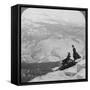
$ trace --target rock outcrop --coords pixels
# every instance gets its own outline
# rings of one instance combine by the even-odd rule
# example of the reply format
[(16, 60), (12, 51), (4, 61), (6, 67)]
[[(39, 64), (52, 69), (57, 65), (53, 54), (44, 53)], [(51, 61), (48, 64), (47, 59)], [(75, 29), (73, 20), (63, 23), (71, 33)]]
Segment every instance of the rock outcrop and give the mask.
[(70, 80), (81, 79), (85, 79), (85, 60), (82, 60), (80, 61), (74, 66), (69, 68), (62, 71), (58, 70), (59, 71), (53, 71), (55, 70), (59, 68), (59, 67), (52, 68), (53, 72), (48, 73), (45, 75), (39, 76), (35, 78), (28, 82), (35, 82), (40, 81), (38, 82), (43, 81), (48, 81), (61, 80)]

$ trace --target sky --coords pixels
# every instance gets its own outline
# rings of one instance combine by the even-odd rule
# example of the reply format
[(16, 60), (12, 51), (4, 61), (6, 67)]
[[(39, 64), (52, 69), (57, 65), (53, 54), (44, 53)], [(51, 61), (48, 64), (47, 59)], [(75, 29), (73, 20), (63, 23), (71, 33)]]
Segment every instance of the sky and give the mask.
[(22, 14), (22, 20), (23, 20), (27, 19), (32, 21), (33, 22), (41, 22), (54, 24), (58, 24), (62, 23), (66, 24), (69, 23), (67, 24), (71, 23), (70, 24), (78, 25), (82, 26), (85, 25), (85, 20), (83, 15), (80, 11), (68, 10), (59, 10), (55, 9), (57, 10), (49, 9), (41, 9), (33, 8), (29, 8), (25, 10), (24, 11)]
[(79, 11), (73, 10), (63, 10), (51, 9), (47, 9), (27, 8), (28, 9), (24, 9), (23, 13), (22, 11), (21, 21), (22, 19), (21, 24), (22, 31), (24, 31), (28, 33), (28, 35), (32, 35), (41, 36), (48, 35), (52, 32), (56, 33), (57, 31), (59, 34), (63, 34), (61, 33), (65, 34), (65, 33), (70, 35), (71, 33), (72, 37), (74, 33), (75, 34), (74, 36), (76, 35), (81, 37), (84, 41), (85, 35), (85, 18), (83, 14)]

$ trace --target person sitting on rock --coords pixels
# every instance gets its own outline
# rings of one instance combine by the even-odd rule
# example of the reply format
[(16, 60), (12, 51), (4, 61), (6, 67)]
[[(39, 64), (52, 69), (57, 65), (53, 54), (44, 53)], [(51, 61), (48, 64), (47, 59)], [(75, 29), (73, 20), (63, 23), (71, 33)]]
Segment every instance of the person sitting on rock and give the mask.
[(68, 63), (68, 60), (69, 62), (71, 55), (70, 57), (70, 52), (68, 52), (68, 56), (64, 59), (62, 63), (63, 65)]
[(58, 67), (52, 70), (57, 71), (65, 68), (65, 66), (67, 66), (69, 62), (69, 60), (72, 60), (70, 58), (71, 56), (69, 51), (68, 54), (66, 58), (62, 61), (62, 66)]

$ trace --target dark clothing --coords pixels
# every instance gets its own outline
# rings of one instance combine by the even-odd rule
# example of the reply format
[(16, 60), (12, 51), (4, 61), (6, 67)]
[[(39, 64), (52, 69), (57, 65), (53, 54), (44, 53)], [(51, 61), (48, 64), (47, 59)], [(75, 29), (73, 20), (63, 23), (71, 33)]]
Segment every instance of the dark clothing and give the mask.
[(73, 49), (73, 56), (74, 60), (81, 58), (81, 57), (76, 50), (74, 46)]
[(75, 60), (70, 59), (71, 55), (70, 57), (70, 53), (68, 53), (67, 57), (63, 60), (62, 65), (63, 66), (61, 66), (55, 71), (59, 70), (63, 70), (73, 66), (78, 62), (73, 61)]
[(68, 56), (64, 59), (62, 64), (64, 64), (68, 63), (68, 60), (69, 62), (71, 55), (70, 57), (70, 53), (68, 53)]

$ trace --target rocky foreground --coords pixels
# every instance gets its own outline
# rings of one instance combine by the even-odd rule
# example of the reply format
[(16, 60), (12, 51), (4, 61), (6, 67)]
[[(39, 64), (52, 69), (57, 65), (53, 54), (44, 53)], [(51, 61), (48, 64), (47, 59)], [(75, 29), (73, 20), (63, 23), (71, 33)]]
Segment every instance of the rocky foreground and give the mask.
[(58, 67), (52, 68), (53, 72), (50, 72), (44, 75), (39, 76), (29, 81), (30, 82), (34, 82), (47, 81), (61, 80), (70, 80), (81, 79), (85, 79), (86, 74), (85, 76), (85, 69), (86, 71), (85, 66), (85, 60), (79, 60), (77, 64), (74, 66), (64, 70), (60, 71), (61, 70), (55, 71)]

